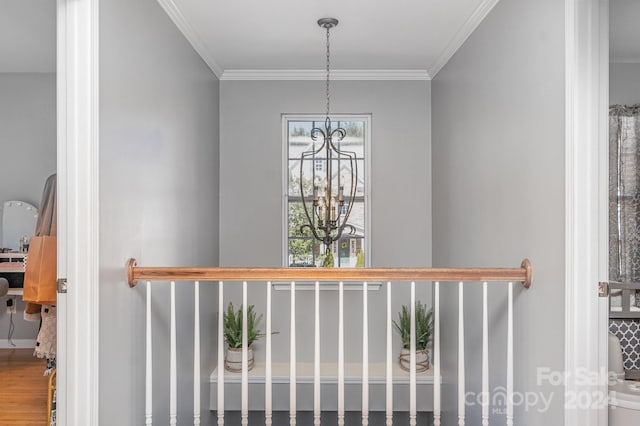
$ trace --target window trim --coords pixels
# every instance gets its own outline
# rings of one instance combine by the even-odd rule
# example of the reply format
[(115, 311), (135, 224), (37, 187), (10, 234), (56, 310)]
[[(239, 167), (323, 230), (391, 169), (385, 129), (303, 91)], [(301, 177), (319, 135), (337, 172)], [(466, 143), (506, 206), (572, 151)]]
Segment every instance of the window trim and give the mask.
[[(282, 151), (281, 160), (282, 182), (281, 227), (281, 259), (283, 267), (289, 267), (288, 263), (288, 179), (289, 175), (288, 166), (289, 157), (288, 146), (288, 121), (317, 121), (324, 122), (326, 116), (322, 114), (301, 114), (283, 113), (281, 116), (281, 139)], [(365, 267), (371, 267), (371, 249), (372, 245), (371, 224), (372, 211), (370, 202), (372, 182), (371, 177), (371, 150), (372, 114), (367, 113), (363, 114), (331, 114), (332, 121), (363, 121), (365, 126), (364, 145), (364, 169), (365, 186), (364, 197), (365, 219), (365, 241), (364, 245), (365, 249)]]

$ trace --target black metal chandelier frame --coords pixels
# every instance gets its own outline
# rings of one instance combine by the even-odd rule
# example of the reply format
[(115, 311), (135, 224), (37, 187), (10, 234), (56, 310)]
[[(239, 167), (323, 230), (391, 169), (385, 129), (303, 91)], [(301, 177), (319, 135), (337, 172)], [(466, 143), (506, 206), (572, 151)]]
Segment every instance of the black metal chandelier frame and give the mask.
[[(355, 227), (348, 222), (355, 200), (358, 176), (356, 153), (340, 149), (338, 145), (346, 136), (346, 130), (340, 127), (333, 129), (330, 113), (330, 30), (338, 24), (338, 20), (334, 18), (322, 18), (318, 20), (318, 25), (326, 29), (326, 116), (323, 128), (315, 127), (311, 130), (310, 136), (314, 143), (319, 140), (323, 141), (318, 148), (303, 152), (300, 159), (300, 191), (303, 207), (308, 223), (301, 226), (300, 232), (309, 229), (315, 238), (324, 244), (326, 253), (330, 252), (332, 243), (340, 239), (346, 228), (350, 234), (355, 234)], [(325, 156), (324, 160), (326, 164), (324, 185), (313, 181), (313, 198), (311, 202), (304, 191), (304, 161), (317, 160), (316, 156), (324, 152)], [(334, 159), (341, 159), (348, 160), (350, 167), (350, 181), (348, 195), (345, 199), (344, 191), (344, 180), (339, 179), (337, 191), (333, 188), (333, 172), (332, 167)], [(347, 207), (343, 214), (345, 202)]]

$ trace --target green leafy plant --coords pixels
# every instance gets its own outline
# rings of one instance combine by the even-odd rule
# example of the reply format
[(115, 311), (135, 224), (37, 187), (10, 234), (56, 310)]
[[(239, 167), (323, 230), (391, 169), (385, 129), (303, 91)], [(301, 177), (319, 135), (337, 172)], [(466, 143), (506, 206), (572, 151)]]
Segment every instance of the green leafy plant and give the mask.
[[(241, 305), (237, 312), (234, 308), (232, 303), (230, 302), (226, 312), (224, 315), (224, 338), (230, 348), (242, 348), (242, 335), (243, 308)], [(254, 341), (266, 334), (260, 332), (257, 328), (262, 318), (262, 315), (257, 315), (254, 310), (254, 305), (249, 305), (247, 313), (247, 338), (248, 346), (251, 346)]]
[(334, 266), (334, 258), (333, 254), (331, 250), (329, 250), (325, 256), (323, 262), (323, 267), (328, 268), (333, 268)]
[[(432, 338), (433, 330), (433, 314), (432, 310), (427, 310), (426, 306), (417, 301), (415, 308), (416, 340), (416, 350), (425, 350)], [(411, 319), (409, 307), (403, 304), (402, 311), (398, 314), (399, 322), (393, 321), (394, 327), (400, 334), (402, 340), (403, 348), (410, 349), (410, 339)]]

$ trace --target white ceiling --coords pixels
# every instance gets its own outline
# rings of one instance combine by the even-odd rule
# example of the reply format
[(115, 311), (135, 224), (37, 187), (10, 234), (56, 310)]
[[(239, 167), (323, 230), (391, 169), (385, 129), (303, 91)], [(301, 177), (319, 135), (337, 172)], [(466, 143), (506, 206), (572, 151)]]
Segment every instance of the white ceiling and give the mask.
[(636, 0), (611, 0), (610, 5), (610, 57), (612, 62), (640, 62), (640, 1)]
[(339, 26), (331, 31), (331, 50), (332, 70), (393, 70), (420, 71), (434, 75), (450, 58), (498, 0), (356, 0), (346, 1), (336, 0), (314, 1), (287, 0), (269, 1), (261, 0), (227, 1), (195, 0), (158, 0), (215, 72), (223, 76), (237, 70), (320, 70), (324, 68), (325, 52), (324, 30), (316, 25), (317, 18), (328, 16), (340, 19)]
[(0, 18), (0, 72), (55, 72), (56, 66), (56, 0), (2, 0)]
[[(234, 78), (264, 76), (270, 71), (275, 78), (300, 78), (302, 69), (309, 73), (310, 78), (321, 78), (324, 65), (324, 32), (314, 23), (321, 16), (334, 16), (340, 20), (339, 26), (332, 31), (332, 69), (340, 76), (340, 70), (364, 70), (371, 75), (399, 77), (404, 72), (409, 79), (423, 74), (433, 77), (450, 58), (499, 0), (352, 0), (347, 2), (336, 0), (317, 1), (283, 0), (274, 1), (254, 0), (237, 1), (183, 0), (158, 0), (218, 76)], [(56, 1), (50, 0), (2, 0), (0, 18), (0, 72), (55, 72)], [(640, 62), (640, 0), (610, 0), (610, 54), (612, 62)], [(349, 73), (342, 72), (342, 78), (349, 78)], [(362, 76), (356, 71), (353, 78)]]
[[(338, 78), (361, 78), (364, 73), (376, 78), (406, 78), (433, 77), (450, 58), (482, 20), (498, 0), (335, 0), (316, 1), (282, 0), (275, 1), (253, 0), (236, 1), (232, 0), (157, 0), (219, 77), (238, 78), (254, 78), (272, 73), (273, 78), (298, 78), (306, 72), (309, 79), (321, 78), (324, 65), (324, 30), (315, 24), (319, 17), (332, 16), (340, 20), (338, 27), (332, 30), (332, 68)], [(3, 0), (0, 16), (0, 72), (54, 72), (56, 48), (55, 0)]]

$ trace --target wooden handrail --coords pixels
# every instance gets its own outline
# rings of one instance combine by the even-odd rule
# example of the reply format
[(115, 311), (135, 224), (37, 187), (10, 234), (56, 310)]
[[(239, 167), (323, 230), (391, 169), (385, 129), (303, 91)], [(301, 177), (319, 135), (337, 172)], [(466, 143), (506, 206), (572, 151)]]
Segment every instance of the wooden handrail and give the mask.
[(388, 281), (392, 282), (423, 281), (438, 281), (447, 282), (470, 281), (482, 281), (521, 282), (525, 288), (530, 288), (532, 281), (532, 267), (529, 259), (524, 259), (520, 268), (294, 268), (244, 267), (138, 267), (134, 258), (128, 260), (127, 273), (129, 287), (135, 287), (137, 281), (180, 281), (184, 280), (197, 281), (357, 281)]

